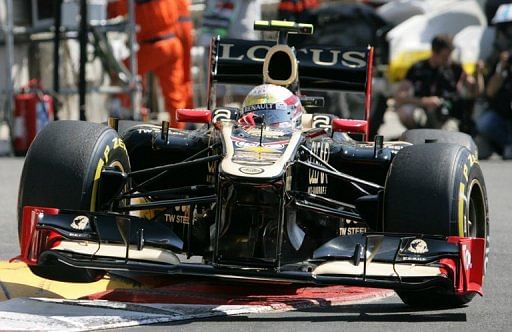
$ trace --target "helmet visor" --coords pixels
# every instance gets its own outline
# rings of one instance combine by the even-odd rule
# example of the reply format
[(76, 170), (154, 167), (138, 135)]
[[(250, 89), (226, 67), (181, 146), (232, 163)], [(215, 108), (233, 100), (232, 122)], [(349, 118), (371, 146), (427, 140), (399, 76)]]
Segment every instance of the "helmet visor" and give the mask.
[(293, 114), (293, 107), (288, 106), (283, 103), (267, 103), (263, 104), (256, 104), (247, 106), (243, 108), (243, 114), (253, 113), (253, 117), (257, 122), (262, 123), (269, 126), (275, 125), (286, 126), (291, 126), (292, 118)]

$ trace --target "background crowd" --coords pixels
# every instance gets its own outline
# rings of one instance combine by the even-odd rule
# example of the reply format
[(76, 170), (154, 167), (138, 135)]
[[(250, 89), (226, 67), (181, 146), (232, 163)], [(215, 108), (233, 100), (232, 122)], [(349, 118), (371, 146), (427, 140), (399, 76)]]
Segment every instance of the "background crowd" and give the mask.
[[(402, 79), (389, 83), (389, 93), (381, 96), (384, 102), (376, 102), (372, 115), (372, 135), (376, 134), (385, 118), (385, 112), (394, 111), (405, 128), (434, 128), (463, 131), (473, 136), (479, 148), (480, 158), (487, 158), (496, 152), (505, 159), (512, 159), (512, 76), (511, 71), (512, 55), (512, 5), (505, 1), (489, 0), (481, 3), (488, 22), (496, 31), (490, 55), (478, 61), (473, 71), (469, 74), (462, 65), (453, 60), (454, 43), (452, 35), (438, 33), (431, 41), (431, 52), (429, 57), (420, 60), (410, 66)], [(172, 127), (180, 127), (175, 117), (176, 109), (198, 107), (194, 104), (191, 68), (191, 50), (194, 45), (204, 47), (204, 55), (212, 36), (246, 39), (260, 39), (252, 27), (254, 21), (262, 18), (261, 0), (207, 0), (199, 25), (193, 28), (189, 10), (189, 0), (136, 0), (136, 22), (139, 26), (137, 37), (139, 48), (137, 55), (139, 75), (151, 72), (158, 78)], [(319, 31), (314, 38), (316, 43), (342, 43), (344, 47), (362, 46), (369, 42), (379, 50), (378, 34), (383, 30), (373, 27), (384, 25), (366, 5), (356, 4), (351, 7), (343, 2), (332, 3), (315, 0), (281, 0), (274, 18), (318, 24)], [(361, 29), (353, 24), (353, 33), (348, 25), (342, 31), (334, 29), (340, 24), (329, 24), (328, 20), (335, 12), (348, 23), (353, 19), (373, 29), (369, 36), (362, 37)], [(228, 101), (240, 102), (248, 91), (243, 86), (218, 90), (220, 97), (229, 96)], [(126, 15), (126, 0), (110, 0), (109, 5), (109, 16)], [(344, 112), (338, 107), (340, 96), (328, 95), (330, 102), (336, 107), (330, 111), (342, 116), (354, 116), (354, 112)], [(298, 47), (306, 41), (297, 39), (289, 41)], [(382, 3), (371, 2), (374, 8)], [(342, 97), (343, 102), (347, 103), (347, 97)], [(340, 35), (347, 35), (344, 40)]]

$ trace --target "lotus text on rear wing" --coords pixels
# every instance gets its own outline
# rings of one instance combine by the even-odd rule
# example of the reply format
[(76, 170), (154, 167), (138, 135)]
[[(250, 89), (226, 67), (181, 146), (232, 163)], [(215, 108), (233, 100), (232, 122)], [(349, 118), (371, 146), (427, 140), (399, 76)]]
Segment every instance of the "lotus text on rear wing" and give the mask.
[[(347, 51), (343, 52), (339, 50), (332, 50), (308, 48), (309, 49), (299, 49), (297, 55), (300, 59), (305, 55), (314, 64), (322, 66), (334, 66), (341, 63), (342, 66), (353, 68), (362, 68), (366, 67), (366, 55), (364, 52), (354, 51)], [(249, 48), (247, 50), (233, 49), (234, 44), (220, 44), (219, 58), (223, 60), (228, 60), (241, 61), (247, 58), (252, 61), (259, 62), (263, 62), (267, 53), (270, 48), (268, 45), (256, 45)]]

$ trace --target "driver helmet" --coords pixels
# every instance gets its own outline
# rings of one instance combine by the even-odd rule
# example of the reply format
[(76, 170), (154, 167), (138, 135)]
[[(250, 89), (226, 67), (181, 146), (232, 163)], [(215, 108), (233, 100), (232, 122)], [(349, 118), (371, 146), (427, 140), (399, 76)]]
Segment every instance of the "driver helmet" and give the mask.
[(281, 86), (270, 84), (263, 84), (253, 88), (246, 97), (242, 105), (242, 116), (240, 120), (241, 124), (255, 125), (255, 119), (258, 119), (267, 126), (282, 128), (300, 128), (303, 110), (300, 99), (289, 90)]

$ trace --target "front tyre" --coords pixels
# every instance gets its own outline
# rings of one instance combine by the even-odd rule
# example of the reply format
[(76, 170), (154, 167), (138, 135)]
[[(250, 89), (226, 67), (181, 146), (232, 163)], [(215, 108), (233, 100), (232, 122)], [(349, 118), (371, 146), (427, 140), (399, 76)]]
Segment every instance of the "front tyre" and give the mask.
[(449, 143), (461, 145), (465, 147), (473, 154), (477, 154), (477, 147), (471, 136), (465, 133), (459, 132), (436, 129), (412, 129), (406, 131), (401, 135), (400, 140), (414, 144), (437, 143)]
[[(105, 195), (99, 185), (101, 178), (101, 171), (107, 166), (116, 168), (125, 172), (130, 172), (130, 163), (124, 144), (115, 130), (100, 124), (78, 121), (53, 121), (39, 133), (28, 151), (24, 165), (20, 182), (18, 201), (18, 233), (21, 237), (22, 209), (26, 205), (88, 211), (95, 211), (100, 208), (99, 198), (106, 199)], [(68, 266), (58, 261), (51, 261), (47, 260), (36, 266), (30, 267), (33, 273), (44, 278), (61, 281), (80, 282), (91, 282), (99, 279), (104, 275), (103, 271), (88, 269), (80, 269)]]
[[(463, 146), (455, 144), (430, 143), (409, 146), (402, 149), (393, 160), (386, 182), (384, 198), (384, 232), (419, 233), (430, 235), (477, 237), (486, 239), (486, 252), (485, 260), (487, 264), (489, 227), (487, 196), (483, 175), (476, 156)], [(397, 291), (397, 293), (406, 304), (413, 306), (442, 307), (452, 307), (467, 304), (475, 294), (457, 295), (442, 289), (430, 289), (423, 291)]]

